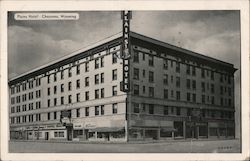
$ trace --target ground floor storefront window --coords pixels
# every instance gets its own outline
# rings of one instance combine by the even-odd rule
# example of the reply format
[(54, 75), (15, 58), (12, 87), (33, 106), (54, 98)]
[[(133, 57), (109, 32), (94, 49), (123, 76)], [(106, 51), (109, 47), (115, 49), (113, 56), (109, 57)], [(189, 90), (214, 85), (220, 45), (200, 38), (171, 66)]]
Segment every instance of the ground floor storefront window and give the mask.
[(132, 140), (142, 140), (143, 138), (143, 129), (139, 129), (138, 127), (138, 129), (134, 128), (133, 129), (129, 129), (129, 138)]
[(174, 122), (174, 128), (177, 130), (174, 134), (176, 138), (181, 137), (183, 137), (183, 122)]

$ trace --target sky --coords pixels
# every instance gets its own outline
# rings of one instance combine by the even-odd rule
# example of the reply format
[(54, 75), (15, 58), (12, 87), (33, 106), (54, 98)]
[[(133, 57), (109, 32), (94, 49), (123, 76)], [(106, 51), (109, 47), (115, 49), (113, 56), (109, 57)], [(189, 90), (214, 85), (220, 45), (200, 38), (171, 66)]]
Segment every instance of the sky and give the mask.
[[(18, 21), (14, 19), (14, 12), (8, 13), (8, 70), (9, 78), (13, 77), (37, 67), (62, 57), (76, 50), (87, 46), (122, 31), (122, 23), (119, 11), (84, 11), (79, 13), (79, 20), (41, 21)], [(239, 11), (215, 11), (212, 10), (208, 11), (132, 11), (131, 30), (133, 31), (177, 46), (233, 64), (235, 68), (239, 69), (235, 74), (235, 84), (236, 108), (240, 108), (240, 34)], [(238, 110), (235, 117), (239, 116)]]

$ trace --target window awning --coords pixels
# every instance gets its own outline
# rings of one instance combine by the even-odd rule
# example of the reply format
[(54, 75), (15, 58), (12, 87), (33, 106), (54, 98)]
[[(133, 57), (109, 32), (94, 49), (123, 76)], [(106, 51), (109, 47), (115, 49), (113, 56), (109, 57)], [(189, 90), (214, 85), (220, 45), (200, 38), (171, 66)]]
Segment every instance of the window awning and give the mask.
[(173, 127), (163, 127), (162, 126), (161, 131), (166, 132), (171, 132), (176, 131), (178, 130)]
[(89, 128), (89, 132), (115, 132), (122, 131), (126, 128), (122, 127), (98, 127), (100, 128), (90, 129)]

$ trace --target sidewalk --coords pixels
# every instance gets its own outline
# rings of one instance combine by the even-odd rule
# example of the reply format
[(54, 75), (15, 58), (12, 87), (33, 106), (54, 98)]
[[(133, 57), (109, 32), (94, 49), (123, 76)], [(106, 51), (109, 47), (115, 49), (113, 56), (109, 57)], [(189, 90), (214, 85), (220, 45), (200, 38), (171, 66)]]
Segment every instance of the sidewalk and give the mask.
[(165, 140), (147, 140), (137, 141), (121, 142), (115, 141), (117, 142), (107, 141), (77, 141), (59, 140), (9, 140), (9, 142), (32, 142), (49, 143), (68, 143), (73, 144), (71, 143), (80, 144), (140, 144), (157, 143), (174, 143), (185, 142), (189, 142), (194, 141), (192, 142), (207, 141), (217, 141), (234, 140), (240, 140), (236, 138), (234, 139), (230, 138), (224, 138), (222, 139), (183, 139)]

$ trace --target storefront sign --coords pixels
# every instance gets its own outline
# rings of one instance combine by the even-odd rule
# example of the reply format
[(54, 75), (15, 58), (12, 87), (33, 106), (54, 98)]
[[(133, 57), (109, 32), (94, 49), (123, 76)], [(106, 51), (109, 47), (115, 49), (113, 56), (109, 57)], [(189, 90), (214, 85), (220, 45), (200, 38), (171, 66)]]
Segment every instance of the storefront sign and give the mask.
[(96, 126), (96, 124), (92, 123), (85, 123), (84, 128), (89, 129), (97, 127)]
[(122, 15), (123, 25), (123, 39), (121, 51), (121, 57), (123, 60), (123, 81), (121, 83), (121, 91), (125, 92), (129, 92), (130, 88), (129, 77), (129, 65), (130, 61), (129, 60), (131, 56), (130, 45), (130, 35), (129, 37), (130, 31), (130, 19), (132, 18), (132, 14), (131, 11), (122, 11)]
[(74, 123), (73, 126), (74, 129), (83, 129), (83, 124), (81, 123)]

